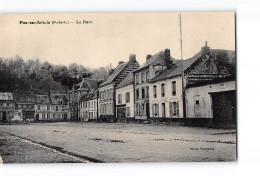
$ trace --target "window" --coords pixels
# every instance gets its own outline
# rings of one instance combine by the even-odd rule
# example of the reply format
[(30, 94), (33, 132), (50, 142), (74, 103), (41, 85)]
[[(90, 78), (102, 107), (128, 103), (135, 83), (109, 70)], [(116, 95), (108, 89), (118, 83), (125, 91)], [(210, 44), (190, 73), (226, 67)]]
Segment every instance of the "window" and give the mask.
[(48, 110), (50, 110), (50, 106), (48, 104), (47, 109)]
[(3, 103), (3, 107), (6, 107), (8, 105), (5, 103)]
[(60, 99), (59, 104), (62, 104), (62, 100), (61, 101)]
[(196, 100), (196, 105), (199, 105), (199, 100)]
[(139, 99), (139, 89), (136, 89), (136, 99)]
[(152, 107), (153, 115), (154, 117), (158, 117), (159, 115), (159, 111), (158, 104), (153, 104)]
[(149, 86), (147, 86), (146, 89), (146, 99), (149, 99)]
[(137, 73), (136, 78), (136, 84), (139, 84), (139, 75)]
[(125, 103), (130, 103), (130, 92), (127, 92), (125, 95)]
[(122, 94), (118, 94), (118, 104), (122, 104)]
[(19, 103), (18, 108), (20, 109), (22, 107)]
[(45, 113), (43, 113), (42, 116), (43, 119), (45, 119)]
[(40, 106), (37, 106), (37, 110), (40, 110)]
[(65, 106), (62, 106), (62, 111), (65, 111)]
[(145, 88), (142, 88), (142, 99), (146, 98), (145, 97)]
[(41, 100), (41, 104), (45, 104), (45, 100)]
[(165, 95), (165, 84), (161, 84), (161, 96), (164, 97)]
[(179, 116), (179, 103), (177, 102), (171, 102), (170, 105), (170, 117), (174, 117)]
[(47, 115), (47, 119), (49, 119), (50, 118), (50, 114), (48, 113)]
[(146, 82), (150, 81), (149, 80), (149, 71), (147, 71), (146, 74)]
[(126, 110), (126, 117), (130, 117), (130, 107), (127, 107)]
[(13, 106), (12, 102), (11, 104), (10, 102), (9, 107), (12, 108)]
[(175, 96), (176, 94), (176, 81), (172, 81), (172, 96)]
[(141, 76), (141, 82), (144, 83), (145, 81), (145, 73), (142, 73)]
[(58, 111), (58, 106), (56, 106), (56, 111)]
[(157, 96), (156, 86), (157, 85), (153, 86), (153, 93), (155, 99)]

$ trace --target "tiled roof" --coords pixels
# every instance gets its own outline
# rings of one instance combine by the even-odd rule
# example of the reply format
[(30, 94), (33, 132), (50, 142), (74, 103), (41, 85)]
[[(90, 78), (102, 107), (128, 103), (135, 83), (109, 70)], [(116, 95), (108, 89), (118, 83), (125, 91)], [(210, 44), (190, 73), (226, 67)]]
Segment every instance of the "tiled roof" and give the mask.
[(120, 83), (117, 87), (118, 88), (123, 87), (129, 85), (133, 83), (133, 72), (132, 72), (128, 73), (128, 74)]
[[(179, 61), (169, 68), (168, 68), (164, 70), (158, 75), (149, 82), (155, 82), (164, 79), (171, 78), (178, 75), (182, 74), (182, 61), (179, 60)], [(223, 54), (223, 53), (227, 54), (228, 58), (228, 62), (234, 64), (235, 62), (235, 51), (229, 50), (214, 49), (210, 49), (210, 52), (218, 55), (219, 54)], [(185, 60), (183, 60), (184, 68), (183, 67), (184, 71), (185, 71), (202, 56), (202, 54), (200, 50), (197, 54), (190, 58)]]
[(126, 66), (127, 66), (128, 62), (124, 62), (126, 63), (119, 64), (115, 69), (113, 73), (107, 78), (105, 82), (104, 82), (99, 86), (103, 86), (109, 84), (114, 81), (114, 80)]
[(13, 100), (13, 96), (11, 92), (0, 92), (0, 100), (11, 100), (12, 101)]
[[(162, 51), (158, 52), (158, 53), (154, 55), (149, 59), (142, 65), (137, 69), (134, 72), (141, 70), (147, 67), (147, 66), (154, 65), (152, 66), (159, 65), (165, 66), (166, 65), (164, 57), (164, 51)], [(172, 57), (171, 56), (171, 60), (173, 61), (173, 64), (179, 61), (177, 60)]]
[(98, 81), (94, 79), (84, 78), (83, 78), (81, 82), (79, 84), (75, 84), (76, 89), (74, 90), (88, 90), (95, 89), (97, 87)]
[(68, 104), (68, 100), (65, 94), (52, 94), (50, 95), (51, 103), (51, 104), (55, 105), (60, 104), (60, 102), (61, 100), (63, 105), (67, 105)]
[(176, 61), (170, 68), (167, 68), (161, 72), (161, 73), (151, 80), (150, 81), (150, 82), (154, 82), (164, 79), (169, 78), (182, 74), (182, 70), (184, 69), (185, 70), (192, 64), (201, 56), (201, 52), (198, 53), (194, 56), (191, 58), (184, 60), (183, 59), (184, 68), (182, 68), (182, 61), (180, 60)]

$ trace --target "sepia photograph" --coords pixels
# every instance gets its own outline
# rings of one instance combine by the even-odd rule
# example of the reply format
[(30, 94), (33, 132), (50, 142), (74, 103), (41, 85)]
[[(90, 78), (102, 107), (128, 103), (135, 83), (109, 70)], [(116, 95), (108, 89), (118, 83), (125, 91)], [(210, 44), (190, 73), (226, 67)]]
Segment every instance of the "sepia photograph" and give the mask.
[(22, 14), (0, 14), (0, 154), (0, 163), (6, 164), (45, 163), (123, 163), (166, 162), (232, 162), (237, 161), (237, 93), (236, 16), (235, 11), (218, 12), (147, 12), (125, 13), (62, 13)]

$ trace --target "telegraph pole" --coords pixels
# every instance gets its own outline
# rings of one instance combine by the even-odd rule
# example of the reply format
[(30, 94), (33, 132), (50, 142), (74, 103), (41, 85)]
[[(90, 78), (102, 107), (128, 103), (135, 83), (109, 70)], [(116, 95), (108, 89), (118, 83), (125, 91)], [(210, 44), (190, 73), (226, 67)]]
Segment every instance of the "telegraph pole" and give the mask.
[(182, 93), (183, 109), (183, 118), (186, 118), (186, 104), (185, 91), (185, 87), (184, 83), (185, 85), (184, 80), (185, 82), (184, 73), (184, 68), (183, 53), (182, 38), (182, 24), (181, 13), (179, 14), (179, 18), (180, 34), (180, 48), (181, 54), (182, 70)]

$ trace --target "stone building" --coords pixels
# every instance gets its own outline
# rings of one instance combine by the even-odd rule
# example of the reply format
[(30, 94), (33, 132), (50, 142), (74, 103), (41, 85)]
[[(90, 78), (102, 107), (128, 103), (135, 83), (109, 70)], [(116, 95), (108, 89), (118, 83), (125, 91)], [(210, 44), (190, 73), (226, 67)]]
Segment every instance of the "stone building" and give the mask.
[(69, 106), (70, 116), (70, 120), (77, 121), (81, 120), (80, 119), (80, 117), (79, 110), (80, 112), (79, 106), (79, 102), (82, 97), (82, 96), (86, 95), (92, 90), (97, 88), (98, 82), (97, 80), (89, 78), (83, 78), (81, 82), (78, 84), (73, 85), (73, 89), (70, 91), (69, 92)]
[(5, 122), (10, 122), (14, 117), (14, 113), (15, 105), (13, 99), (13, 94), (10, 92), (0, 92), (0, 121)]
[(88, 94), (82, 97), (80, 101), (80, 120), (83, 121), (97, 121), (98, 113), (98, 107), (97, 100), (98, 102), (97, 90), (93, 90), (95, 91), (92, 91)]
[(48, 95), (35, 95), (35, 106), (34, 104), (35, 112), (35, 120), (36, 122), (43, 121), (51, 121), (51, 103), (50, 96)]
[(27, 121), (34, 122), (35, 114), (35, 97), (33, 96), (27, 97), (21, 96), (17, 96), (13, 99), (15, 100), (15, 106), (14, 117), (16, 121)]
[(120, 61), (118, 65), (105, 81), (99, 86), (98, 90), (99, 94), (98, 105), (99, 113), (99, 117), (102, 121), (111, 122), (116, 121), (116, 101), (115, 92), (116, 88), (123, 79), (132, 71), (138, 68), (139, 64), (136, 60), (136, 55), (132, 54), (131, 54), (129, 58), (129, 61), (126, 62)]
[[(214, 82), (234, 79), (235, 75), (234, 55), (234, 51), (210, 49), (207, 44), (195, 55), (191, 58), (171, 64), (158, 74), (157, 76), (150, 80), (150, 100), (151, 106), (150, 112), (152, 121), (165, 121), (170, 122), (179, 121), (188, 124), (200, 124), (208, 122), (208, 120), (200, 120), (204, 117), (211, 118), (212, 116), (210, 110), (211, 104), (209, 100), (209, 96), (205, 97), (205, 95), (199, 95), (203, 92), (198, 89), (204, 90), (206, 92), (211, 93), (203, 87), (198, 87), (199, 85), (207, 83), (213, 84)], [(226, 86), (234, 88), (234, 87), (224, 84)], [(234, 93), (230, 92), (232, 97)], [(182, 80), (182, 74), (184, 75)]]
[(122, 80), (120, 84), (116, 87), (116, 113), (117, 121), (120, 122), (125, 122), (134, 121), (134, 93), (133, 78), (133, 74), (134, 73), (130, 72), (125, 79)]
[(150, 87), (149, 89), (150, 84), (149, 81), (155, 77), (166, 68), (167, 65), (170, 65), (178, 61), (176, 60), (170, 56), (170, 51), (169, 49), (165, 49), (165, 51), (162, 51), (152, 56), (151, 55), (147, 55), (145, 63), (133, 72), (134, 74), (134, 84), (135, 104), (135, 108), (134, 112), (135, 116), (135, 119), (140, 120), (146, 120), (150, 119), (150, 109), (151, 107), (149, 102), (150, 96)]
[(50, 96), (51, 104), (50, 113), (50, 117), (52, 121), (65, 121), (70, 120), (69, 117), (69, 110), (68, 99), (65, 94), (51, 94)]

